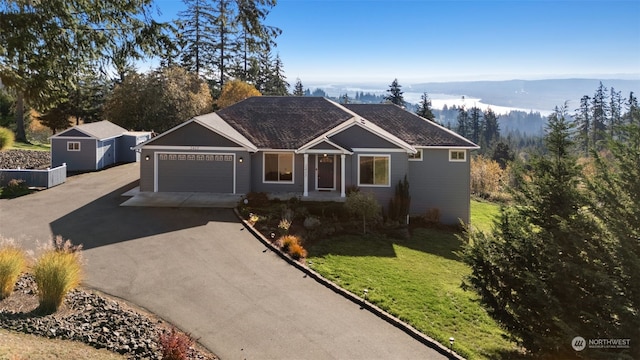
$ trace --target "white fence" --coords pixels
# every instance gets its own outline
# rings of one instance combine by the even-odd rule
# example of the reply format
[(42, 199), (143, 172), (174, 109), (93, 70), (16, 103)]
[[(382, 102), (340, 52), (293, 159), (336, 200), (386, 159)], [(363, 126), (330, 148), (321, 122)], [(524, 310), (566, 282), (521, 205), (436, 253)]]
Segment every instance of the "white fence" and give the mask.
[(67, 173), (67, 168), (66, 163), (60, 166), (52, 169), (41, 170), (27, 169), (0, 169), (0, 186), (6, 186), (10, 180), (14, 179), (19, 180), (24, 180), (27, 186), (30, 187), (49, 188), (63, 183), (66, 181)]

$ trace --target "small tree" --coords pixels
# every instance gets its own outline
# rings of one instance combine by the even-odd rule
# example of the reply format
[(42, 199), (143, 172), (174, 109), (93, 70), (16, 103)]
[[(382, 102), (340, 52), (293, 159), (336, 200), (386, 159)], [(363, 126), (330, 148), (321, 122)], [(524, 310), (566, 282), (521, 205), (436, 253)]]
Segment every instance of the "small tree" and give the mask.
[(411, 198), (409, 194), (409, 185), (406, 174), (404, 179), (399, 181), (397, 185), (396, 185), (394, 197), (390, 199), (389, 208), (389, 218), (393, 220), (400, 221), (406, 221), (406, 218), (409, 213), (410, 205)]
[(380, 207), (378, 203), (372, 194), (358, 191), (359, 192), (353, 192), (348, 195), (346, 201), (345, 206), (349, 212), (359, 217), (362, 217), (363, 223), (363, 234), (367, 233), (366, 232), (366, 219), (371, 218), (377, 215), (380, 211)]
[(297, 96), (301, 97), (304, 96), (304, 90), (303, 85), (300, 79), (298, 77), (296, 80), (296, 83), (294, 87), (293, 96)]
[(427, 93), (425, 91), (421, 96), (421, 100), (416, 111), (416, 114), (424, 118), (435, 122), (435, 116), (432, 111), (432, 103)]
[(384, 98), (385, 101), (392, 103), (401, 107), (405, 107), (405, 101), (403, 95), (403, 91), (402, 91), (397, 79), (394, 79), (390, 85), (388, 90), (386, 90), (388, 94)]

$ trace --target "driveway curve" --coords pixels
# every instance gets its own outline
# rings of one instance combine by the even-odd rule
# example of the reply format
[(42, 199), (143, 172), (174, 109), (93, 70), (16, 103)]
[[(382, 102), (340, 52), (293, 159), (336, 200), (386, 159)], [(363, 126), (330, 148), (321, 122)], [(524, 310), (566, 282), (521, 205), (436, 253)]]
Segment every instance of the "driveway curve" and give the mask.
[(26, 248), (37, 249), (37, 244), (57, 234), (84, 245), (86, 262), (86, 285), (132, 302), (153, 312), (199, 339), (200, 343), (224, 359), (445, 359), (443, 355), (424, 345), (397, 328), (311, 279), (270, 251), (239, 223), (232, 210), (205, 208), (147, 208), (118, 206), (127, 199), (120, 195), (138, 184), (139, 164), (128, 164), (97, 172), (73, 176), (63, 185), (27, 196), (10, 200), (0, 200), (0, 236), (14, 238)]

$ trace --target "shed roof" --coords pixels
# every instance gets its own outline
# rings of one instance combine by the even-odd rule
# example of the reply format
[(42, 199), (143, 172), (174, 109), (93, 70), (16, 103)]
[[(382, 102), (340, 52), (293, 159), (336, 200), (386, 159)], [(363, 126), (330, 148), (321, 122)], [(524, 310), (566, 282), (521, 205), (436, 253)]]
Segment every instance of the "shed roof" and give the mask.
[(53, 138), (58, 137), (65, 137), (65, 133), (66, 133), (74, 129), (79, 131), (93, 138), (100, 140), (107, 139), (119, 136), (128, 131), (121, 127), (106, 120), (97, 122), (89, 123), (78, 125), (63, 131), (51, 137)]

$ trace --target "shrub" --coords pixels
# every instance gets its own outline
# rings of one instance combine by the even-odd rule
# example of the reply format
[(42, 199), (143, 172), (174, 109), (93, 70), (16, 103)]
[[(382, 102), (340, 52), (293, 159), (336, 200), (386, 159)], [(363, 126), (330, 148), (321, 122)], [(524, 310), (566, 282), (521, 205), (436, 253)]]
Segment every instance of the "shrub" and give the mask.
[(159, 343), (161, 350), (163, 360), (185, 360), (190, 358), (189, 354), (194, 343), (193, 338), (188, 334), (182, 333), (173, 328), (169, 331), (165, 331), (159, 335)]
[(2, 150), (10, 148), (13, 144), (15, 140), (15, 136), (13, 132), (9, 129), (1, 127), (0, 128), (0, 150)]
[(73, 246), (69, 240), (65, 241), (58, 235), (51, 247), (44, 252), (37, 260), (33, 270), (40, 303), (39, 310), (45, 313), (51, 313), (56, 311), (62, 303), (67, 293), (79, 285), (82, 278), (81, 251), (81, 246)]
[(263, 192), (251, 192), (246, 195), (245, 199), (247, 200), (247, 205), (252, 208), (261, 208), (265, 207), (269, 205), (269, 200), (267, 194)]
[(361, 217), (363, 222), (363, 234), (366, 233), (366, 218), (372, 218), (379, 214), (380, 210), (380, 206), (372, 194), (368, 193), (358, 192), (354, 192), (347, 196), (345, 206), (348, 211), (356, 216)]
[(280, 220), (279, 225), (278, 223), (278, 228), (282, 236), (288, 234), (290, 228), (292, 223), (291, 221), (285, 218), (285, 219)]
[(24, 195), (29, 193), (29, 189), (25, 181), (21, 179), (11, 179), (7, 184), (7, 186), (3, 189), (2, 194), (2, 198), (12, 198)]
[(12, 242), (5, 240), (0, 248), (0, 299), (3, 299), (7, 297), (12, 293), (14, 286), (20, 275), (24, 270), (26, 265), (26, 257), (24, 251), (15, 246)]
[(438, 208), (431, 208), (426, 210), (426, 213), (424, 218), (426, 223), (429, 224), (440, 223), (440, 212)]
[(307, 251), (298, 243), (293, 243), (289, 246), (288, 250), (288, 254), (293, 258), (296, 260), (298, 260), (307, 256)]

